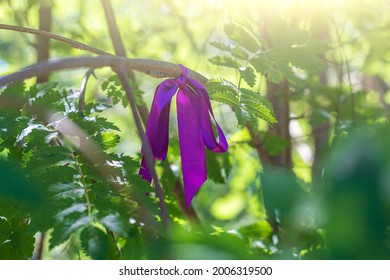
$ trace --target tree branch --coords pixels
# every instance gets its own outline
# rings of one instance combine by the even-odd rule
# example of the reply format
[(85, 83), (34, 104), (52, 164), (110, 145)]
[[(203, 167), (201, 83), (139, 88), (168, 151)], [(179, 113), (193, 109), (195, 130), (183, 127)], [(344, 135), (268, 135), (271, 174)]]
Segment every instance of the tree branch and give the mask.
[(117, 26), (114, 14), (110, 0), (101, 0), (107, 23), (109, 30), (110, 37), (113, 44), (116, 55), (120, 56), (125, 57), (127, 56), (121, 36)]
[[(77, 57), (51, 60), (51, 61), (34, 64), (17, 72), (11, 74), (0, 78), (0, 87), (12, 82), (23, 80), (55, 71), (80, 68), (99, 68), (109, 66), (113, 68), (124, 67), (139, 71), (156, 78), (176, 77), (181, 75), (181, 68), (177, 65), (172, 63), (149, 59), (139, 59), (135, 58), (131, 59), (112, 56), (102, 56), (94, 57), (83, 56)], [(204, 84), (207, 83), (207, 79), (199, 73), (189, 70), (189, 76)]]
[(85, 44), (65, 37), (46, 31), (30, 28), (17, 26), (2, 24), (0, 24), (0, 29), (11, 30), (19, 32), (27, 33), (37, 35), (55, 40), (60, 41), (69, 45), (74, 48), (81, 50), (87, 51), (95, 54), (102, 55), (112, 55), (104, 51)]

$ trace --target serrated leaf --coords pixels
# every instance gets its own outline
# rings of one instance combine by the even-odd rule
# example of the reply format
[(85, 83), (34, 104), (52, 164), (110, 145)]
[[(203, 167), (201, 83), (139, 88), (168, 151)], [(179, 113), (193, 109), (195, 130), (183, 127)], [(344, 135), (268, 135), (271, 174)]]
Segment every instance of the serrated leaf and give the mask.
[(123, 217), (121, 217), (119, 213), (115, 212), (102, 217), (98, 220), (100, 223), (108, 229), (118, 234), (123, 237), (127, 237), (128, 231), (131, 225), (128, 219), (126, 219)]
[(75, 203), (73, 204), (72, 204), (68, 207), (62, 210), (58, 213), (56, 215), (56, 219), (61, 220), (62, 220), (68, 215), (75, 213), (83, 213), (87, 210), (87, 206), (86, 203)]
[(117, 145), (120, 141), (120, 136), (114, 133), (110, 132), (104, 132), (103, 134), (99, 134), (94, 138), (97, 143), (105, 150), (116, 147)]
[(75, 169), (67, 163), (63, 164), (65, 165), (58, 165), (52, 166), (45, 168), (43, 168), (35, 173), (30, 175), (32, 177), (38, 180), (47, 185), (51, 185), (57, 183), (69, 183), (73, 182), (74, 178), (77, 173)]
[(233, 88), (233, 86), (227, 83), (221, 82), (211, 82), (207, 85), (207, 89), (210, 95), (210, 99), (218, 101), (235, 108), (240, 106), (239, 99), (237, 91), (237, 89)]
[(34, 249), (35, 238), (34, 237), (34, 233), (28, 231), (28, 226), (25, 220), (21, 219), (13, 219), (11, 223), (12, 228), (12, 232), (10, 236), (10, 243), (12, 247), (12, 252), (11, 259), (26, 259), (32, 256)]
[(251, 65), (253, 66), (256, 71), (264, 76), (270, 81), (277, 84), (281, 82), (282, 80), (282, 76), (270, 59), (268, 54), (267, 52), (263, 52), (254, 58), (250, 60)]
[(111, 105), (104, 103), (86, 103), (84, 107), (84, 112), (88, 115), (95, 113), (99, 113), (102, 112), (107, 109), (112, 107)]
[(14, 146), (16, 141), (17, 136), (27, 127), (30, 120), (29, 118), (25, 117), (17, 117), (6, 115), (0, 117), (0, 146), (8, 149)]
[(223, 44), (223, 43), (216, 42), (212, 42), (209, 44), (221, 50), (226, 51), (232, 54), (232, 56), (233, 56), (239, 59), (246, 60), (250, 57), (249, 56), (247, 52), (242, 48), (237, 46)]
[(3, 91), (2, 89), (1, 95), (15, 97), (24, 97), (25, 89), (25, 83), (23, 82), (14, 82), (9, 84), (8, 84), (6, 88)]
[(75, 112), (73, 113), (68, 114), (68, 118), (75, 122), (81, 128), (90, 135), (94, 135), (100, 132), (101, 133), (106, 131), (109, 129), (115, 130), (116, 131), (120, 131), (118, 127), (114, 124), (110, 122), (105, 118), (96, 116), (91, 117), (87, 116), (84, 116), (78, 113)]
[(245, 89), (241, 89), (241, 102), (243, 106), (248, 112), (249, 113), (270, 123), (275, 123), (277, 122), (273, 114), (273, 111), (271, 107), (269, 102), (265, 102), (263, 98), (259, 95), (249, 90)]
[(74, 182), (70, 182), (72, 183), (57, 183), (51, 186), (50, 185), (50, 190), (53, 194), (53, 199), (57, 201), (62, 200), (68, 200), (72, 201), (77, 200), (84, 196), (85, 190), (81, 186)]
[(226, 24), (224, 28), (224, 30), (229, 39), (233, 40), (234, 41), (244, 48), (251, 52), (257, 52), (260, 48), (260, 46), (257, 40), (246, 30), (243, 27), (236, 24)]
[(81, 244), (83, 248), (87, 255), (89, 255), (92, 259), (103, 260), (107, 258), (109, 251), (109, 240), (107, 235), (101, 230), (93, 226), (89, 226), (82, 231), (80, 235)]
[(253, 87), (255, 85), (256, 81), (256, 77), (254, 73), (254, 71), (251, 67), (247, 66), (244, 70), (240, 69), (240, 74), (241, 76), (247, 84), (251, 87)]
[(237, 69), (241, 66), (236, 60), (230, 57), (226, 56), (216, 56), (209, 59), (209, 61), (213, 64), (219, 66), (223, 66), (232, 68)]
[(61, 146), (39, 146), (31, 157), (27, 165), (28, 171), (30, 172), (33, 170), (43, 168), (43, 167), (58, 164), (69, 159), (71, 155), (71, 152), (65, 148)]
[(61, 244), (68, 240), (71, 234), (82, 228), (86, 226), (90, 223), (90, 219), (84, 215), (80, 215), (80, 213), (74, 213), (70, 215), (65, 219), (60, 221), (56, 224), (54, 226), (51, 236), (49, 248), (52, 249), (56, 246)]

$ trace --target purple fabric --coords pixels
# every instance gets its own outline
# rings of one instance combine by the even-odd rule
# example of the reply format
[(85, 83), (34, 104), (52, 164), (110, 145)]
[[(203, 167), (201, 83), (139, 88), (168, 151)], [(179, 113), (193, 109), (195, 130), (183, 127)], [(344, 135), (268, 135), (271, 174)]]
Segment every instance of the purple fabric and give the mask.
[[(203, 85), (188, 76), (188, 71), (184, 66), (180, 65), (182, 69), (182, 75), (174, 79), (168, 79), (164, 81), (157, 87), (151, 109), (146, 129), (146, 133), (155, 159), (161, 160), (165, 160), (168, 148), (169, 133), (169, 120), (171, 100), (176, 93), (178, 129), (184, 187), (187, 208), (189, 206), (193, 198), (201, 186), (207, 179), (205, 146), (210, 150), (217, 153), (222, 153), (228, 150), (228, 144), (225, 136), (222, 130), (216, 121), (213, 113), (208, 92)], [(143, 156), (139, 173), (143, 179), (151, 182), (152, 178), (146, 164), (145, 156)], [(218, 141), (216, 140), (211, 121), (214, 121), (218, 136)]]

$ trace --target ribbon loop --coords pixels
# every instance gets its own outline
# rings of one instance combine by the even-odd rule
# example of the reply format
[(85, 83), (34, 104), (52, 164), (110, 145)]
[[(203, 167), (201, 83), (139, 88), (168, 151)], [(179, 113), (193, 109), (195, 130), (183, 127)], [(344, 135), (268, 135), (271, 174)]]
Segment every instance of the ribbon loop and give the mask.
[[(165, 160), (168, 148), (169, 133), (169, 123), (170, 107), (172, 98), (177, 92), (177, 113), (178, 129), (184, 186), (187, 208), (198, 190), (207, 178), (205, 146), (213, 152), (220, 153), (227, 151), (228, 145), (225, 135), (215, 119), (212, 109), (209, 94), (203, 85), (188, 76), (188, 69), (182, 65), (178, 65), (182, 68), (182, 74), (178, 77), (174, 79), (168, 79), (164, 81), (157, 87), (153, 101), (146, 129), (146, 134), (153, 152), (154, 159)], [(144, 156), (143, 157), (139, 173), (143, 178), (151, 183), (151, 177)], [(211, 120), (211, 117), (214, 122), (219, 140), (216, 140)]]

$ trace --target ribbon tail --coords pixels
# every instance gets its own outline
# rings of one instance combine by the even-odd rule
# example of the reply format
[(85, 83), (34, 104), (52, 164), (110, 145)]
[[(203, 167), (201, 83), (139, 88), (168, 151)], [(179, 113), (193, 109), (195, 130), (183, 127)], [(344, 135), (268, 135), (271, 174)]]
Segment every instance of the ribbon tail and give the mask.
[[(200, 100), (200, 114), (202, 133), (204, 143), (207, 148), (213, 152), (218, 153), (222, 153), (228, 151), (228, 143), (226, 138), (221, 128), (217, 122), (213, 113), (213, 112), (209, 95), (205, 87), (192, 78), (191, 81), (191, 87), (199, 94)], [(218, 136), (218, 142), (216, 141), (212, 125), (212, 120), (214, 121)], [(211, 121), (210, 116), (212, 119)]]
[[(163, 82), (157, 88), (152, 104), (146, 130), (146, 136), (153, 153), (153, 159), (165, 160), (167, 154), (169, 137), (169, 122), (171, 99), (176, 92), (178, 87), (175, 85), (174, 80), (170, 79)], [(139, 173), (143, 179), (151, 182), (151, 178), (150, 171), (147, 166), (143, 146), (142, 151), (143, 156)]]
[(199, 117), (199, 111), (200, 105), (198, 96), (192, 92), (186, 87), (184, 87), (178, 91), (177, 98), (177, 109), (178, 129), (179, 137), (183, 179), (184, 183), (184, 189), (187, 207), (189, 206), (193, 198), (201, 186), (207, 179), (206, 161), (206, 157), (202, 135), (201, 123)]

